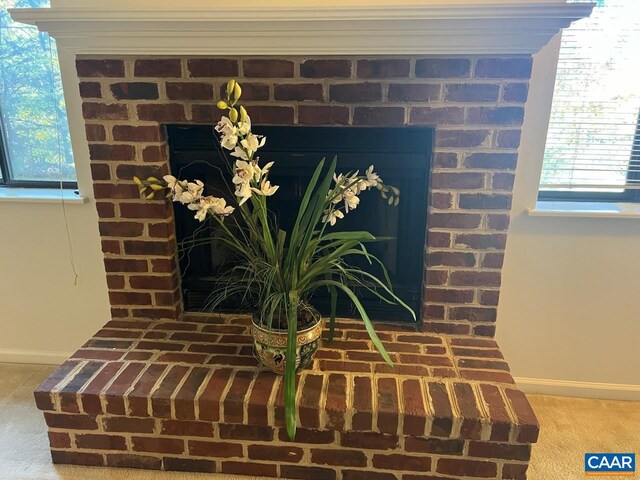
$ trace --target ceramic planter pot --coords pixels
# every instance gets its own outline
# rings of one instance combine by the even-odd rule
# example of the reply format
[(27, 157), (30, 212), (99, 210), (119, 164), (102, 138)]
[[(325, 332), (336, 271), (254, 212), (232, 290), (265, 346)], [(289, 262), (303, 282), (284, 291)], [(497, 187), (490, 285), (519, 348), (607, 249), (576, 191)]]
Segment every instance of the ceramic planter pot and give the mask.
[[(251, 330), (253, 340), (253, 353), (259, 363), (275, 373), (283, 375), (285, 371), (285, 361), (287, 338), (287, 331), (274, 328), (270, 329), (261, 325), (260, 316), (253, 314)], [(317, 350), (321, 344), (321, 337), (323, 329), (323, 319), (318, 311), (311, 307), (309, 310), (313, 317), (313, 324), (303, 330), (298, 331), (296, 338), (296, 371), (309, 367)]]

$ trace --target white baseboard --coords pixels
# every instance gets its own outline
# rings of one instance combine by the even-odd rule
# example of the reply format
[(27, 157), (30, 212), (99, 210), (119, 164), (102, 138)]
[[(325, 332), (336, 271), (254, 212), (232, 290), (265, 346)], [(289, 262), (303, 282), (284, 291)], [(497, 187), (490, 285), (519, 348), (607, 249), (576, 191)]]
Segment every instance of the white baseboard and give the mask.
[(589, 398), (640, 401), (640, 385), (628, 384), (619, 384), (588, 382), (561, 380), (518, 377), (514, 377), (516, 384), (526, 393)]
[(0, 349), (0, 363), (15, 363), (32, 364), (55, 365), (59, 365), (66, 361), (73, 352), (48, 351), (36, 350), (4, 349)]

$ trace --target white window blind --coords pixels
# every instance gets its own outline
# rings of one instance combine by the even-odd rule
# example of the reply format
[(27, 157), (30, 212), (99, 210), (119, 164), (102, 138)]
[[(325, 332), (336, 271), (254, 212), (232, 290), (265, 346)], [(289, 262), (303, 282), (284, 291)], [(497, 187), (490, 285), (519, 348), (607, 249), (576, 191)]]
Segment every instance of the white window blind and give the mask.
[(640, 0), (599, 0), (590, 17), (575, 23), (563, 33), (540, 186), (541, 199), (547, 196), (577, 196), (597, 198), (603, 195), (615, 199), (626, 193), (637, 199), (640, 187), (640, 130), (638, 126), (640, 106)]
[(60, 182), (71, 187), (76, 183), (75, 165), (73, 157), (56, 47), (53, 39), (35, 27), (14, 22), (8, 12), (8, 8), (49, 8), (49, 0), (0, 0), (0, 136), (0, 185), (5, 186), (59, 187)]

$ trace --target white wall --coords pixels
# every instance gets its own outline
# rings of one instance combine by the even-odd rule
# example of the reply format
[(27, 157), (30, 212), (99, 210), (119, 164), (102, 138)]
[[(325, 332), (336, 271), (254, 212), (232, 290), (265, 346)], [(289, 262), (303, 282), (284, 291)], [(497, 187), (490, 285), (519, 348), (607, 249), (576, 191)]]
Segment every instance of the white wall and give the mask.
[(98, 240), (97, 221), (93, 205), (71, 205), (67, 207), (76, 266), (79, 275), (78, 285), (74, 287), (74, 276), (71, 270), (61, 207), (55, 204), (17, 203), (2, 202), (0, 206), (0, 218), (3, 226), (0, 241), (1, 262), (0, 271), (0, 361), (10, 361), (36, 363), (58, 363), (81, 345), (108, 320), (108, 306), (105, 277)]
[[(498, 339), (515, 376), (530, 390), (617, 396), (626, 390), (636, 396), (640, 380), (634, 351), (640, 334), (640, 303), (636, 298), (640, 292), (640, 219), (543, 218), (526, 216), (525, 210), (534, 205), (540, 169), (558, 45), (557, 41), (537, 55), (523, 135), (514, 202), (514, 210), (506, 256), (498, 325)], [(109, 311), (97, 229), (97, 217), (93, 203), (67, 206), (76, 263), (80, 275), (78, 286), (73, 286), (60, 204), (0, 203), (0, 218), (2, 222), (0, 274), (0, 360), (50, 362), (60, 361), (81, 344), (108, 319)], [(83, 194), (91, 197), (87, 150), (84, 138), (73, 138), (80, 185)], [(79, 99), (74, 83), (69, 80), (66, 93), (70, 122), (82, 125)], [(62, 56), (63, 78), (74, 76), (73, 59)], [(607, 391), (593, 384), (625, 384), (637, 387), (610, 386)], [(82, 126), (71, 129), (82, 137)]]
[(38, 363), (61, 363), (80, 346), (109, 319), (109, 304), (98, 229), (98, 219), (93, 199), (89, 163), (74, 63), (74, 59), (62, 55), (60, 59), (63, 78), (70, 77), (65, 94), (70, 123), (79, 126), (71, 129), (80, 192), (90, 199), (87, 204), (67, 204), (66, 208), (74, 260), (78, 276), (77, 286), (74, 283), (61, 201), (48, 203), (0, 202), (0, 220), (2, 227), (0, 238), (0, 361)]
[[(497, 337), (504, 354), (521, 386), (533, 391), (640, 399), (640, 363), (637, 359), (637, 343), (640, 331), (640, 218), (579, 218), (530, 216), (525, 211), (535, 204), (554, 80), (559, 37), (535, 56), (534, 69), (526, 112), (514, 193), (514, 203), (506, 253), (497, 328)], [(635, 387), (608, 384), (627, 384)]]

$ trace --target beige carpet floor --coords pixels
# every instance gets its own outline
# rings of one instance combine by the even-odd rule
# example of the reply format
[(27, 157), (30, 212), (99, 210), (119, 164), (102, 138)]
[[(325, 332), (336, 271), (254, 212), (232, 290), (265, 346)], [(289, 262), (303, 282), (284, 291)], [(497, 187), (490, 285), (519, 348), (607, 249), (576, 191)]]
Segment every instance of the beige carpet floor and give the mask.
[[(530, 395), (530, 399), (542, 425), (542, 431), (539, 442), (534, 446), (529, 476), (531, 480), (563, 480), (584, 479), (583, 460), (585, 452), (634, 452), (640, 456), (640, 402), (628, 402), (596, 400)], [(7, 480), (191, 480), (249, 480), (249, 478), (225, 475), (172, 473), (149, 471), (51, 465), (45, 426), (42, 416), (33, 403), (32, 390), (55, 368), (50, 366), (0, 364), (0, 480)]]

